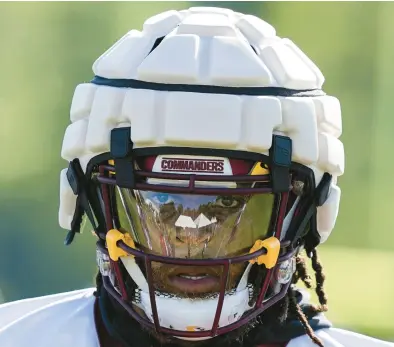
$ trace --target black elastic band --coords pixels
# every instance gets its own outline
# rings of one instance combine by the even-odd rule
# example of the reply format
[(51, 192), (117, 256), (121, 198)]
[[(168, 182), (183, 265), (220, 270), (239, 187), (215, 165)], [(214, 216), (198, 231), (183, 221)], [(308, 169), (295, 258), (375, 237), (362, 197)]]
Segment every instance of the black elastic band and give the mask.
[(84, 174), (80, 164), (79, 159), (73, 159), (69, 164), (67, 172), (67, 178), (71, 188), (72, 188), (73, 192), (77, 197), (76, 206), (71, 224), (71, 228), (67, 235), (64, 243), (67, 245), (71, 244), (74, 238), (75, 234), (80, 232), (83, 215), (86, 214), (94, 230), (97, 232), (97, 227), (95, 218), (89, 202), (88, 194), (87, 190), (88, 186), (86, 180), (85, 174)]
[(308, 223), (311, 223), (307, 237), (307, 247), (309, 252), (320, 243), (320, 236), (317, 229), (317, 222), (316, 220), (317, 208), (323, 205), (326, 201), (328, 197), (330, 185), (332, 180), (332, 175), (328, 173), (324, 173), (322, 178), (320, 182), (311, 196), (304, 201), (300, 207), (299, 215), (295, 217), (294, 221), (297, 221), (302, 218), (297, 227), (293, 233), (287, 235), (286, 238), (292, 240), (293, 248), (297, 244), (298, 240), (304, 236), (303, 233), (307, 227)]
[(91, 81), (92, 84), (121, 88), (125, 88), (142, 89), (162, 91), (181, 92), (203, 93), (208, 94), (219, 94), (240, 95), (263, 96), (294, 97), (305, 97), (322, 96), (327, 95), (320, 89), (315, 89), (297, 90), (278, 87), (234, 87), (222, 86), (200, 85), (178, 84), (172, 84), (149, 82), (132, 79), (109, 79), (99, 76), (95, 76)]

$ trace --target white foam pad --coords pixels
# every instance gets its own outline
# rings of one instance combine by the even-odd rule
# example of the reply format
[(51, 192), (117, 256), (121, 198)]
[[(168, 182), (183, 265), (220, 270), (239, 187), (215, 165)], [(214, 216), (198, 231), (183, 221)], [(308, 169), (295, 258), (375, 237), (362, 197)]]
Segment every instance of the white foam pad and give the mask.
[(71, 122), (75, 122), (75, 121), (89, 117), (91, 108), (96, 90), (97, 90), (97, 86), (90, 83), (85, 83), (77, 86), (73, 96), (72, 103), (70, 111), (70, 118)]
[(241, 139), (243, 146), (253, 151), (264, 152), (270, 148), (272, 143), (272, 135), (275, 129), (277, 129), (282, 123), (282, 114), (281, 103), (279, 99), (275, 97), (263, 96), (253, 97), (248, 98), (244, 101), (243, 118), (243, 131)]
[(173, 10), (170, 10), (165, 12), (161, 13), (149, 18), (144, 22), (143, 27), (143, 31), (153, 36), (161, 37), (166, 35), (170, 32), (180, 23), (182, 19), (182, 15), (177, 11)]
[(319, 133), (318, 138), (318, 142), (319, 156), (317, 164), (319, 168), (326, 172), (329, 172), (336, 176), (342, 175), (344, 172), (344, 148), (342, 142), (333, 136), (329, 134), (325, 133)]
[(257, 46), (262, 43), (263, 43), (266, 38), (271, 38), (276, 36), (276, 32), (275, 28), (268, 23), (259, 18), (255, 16), (249, 15), (244, 15), (237, 21), (236, 25), (237, 27), (247, 39), (249, 43)]
[(318, 208), (317, 219), (317, 228), (319, 232), (321, 239), (322, 243), (326, 241), (334, 227), (338, 215), (341, 192), (339, 187), (333, 184), (331, 184), (329, 195), (324, 205)]
[(206, 36), (210, 37), (215, 36), (228, 36), (232, 37), (237, 35), (237, 30), (234, 24), (230, 21), (228, 16), (224, 13), (214, 13), (206, 12), (204, 13), (191, 13), (183, 19), (178, 28), (177, 32), (179, 35), (186, 34), (196, 34), (200, 36)]
[(122, 38), (112, 47), (101, 56), (96, 61), (93, 65), (93, 72), (97, 75), (108, 78), (136, 78), (136, 70), (141, 63), (148, 54), (156, 38), (155, 36), (151, 36), (145, 35), (136, 30), (132, 30)]
[(291, 49), (315, 75), (316, 77), (316, 85), (315, 83), (316, 88), (321, 88), (325, 80), (323, 75), (319, 68), (316, 65), (295, 43), (290, 40), (286, 38), (282, 39), (281, 40), (281, 44), (283, 44)]
[(223, 95), (173, 92), (168, 95), (167, 103), (167, 107), (165, 115), (166, 120), (165, 127), (165, 141), (170, 144), (201, 146), (225, 148), (230, 147), (236, 147), (237, 142), (241, 126), (242, 104), (241, 98), (230, 95)]
[(87, 150), (95, 153), (108, 151), (109, 147), (110, 133), (117, 123), (121, 114), (122, 104), (126, 90), (109, 87), (100, 87), (96, 92), (92, 106), (86, 138), (86, 148)]
[(123, 101), (121, 115), (122, 119), (130, 124), (134, 124), (131, 128), (131, 138), (135, 141), (142, 144), (148, 144), (155, 143), (157, 131), (157, 126), (146, 126), (147, 123), (152, 125), (157, 124), (157, 117), (162, 117), (165, 115), (160, 115), (156, 108), (157, 102), (155, 97), (158, 93), (150, 90), (136, 89), (127, 90)]
[(288, 46), (279, 43), (271, 46), (266, 46), (261, 52), (261, 58), (272, 73), (280, 86), (291, 89), (309, 89), (318, 88), (317, 77), (314, 71)]
[(316, 110), (316, 116), (318, 121), (319, 131), (322, 132), (328, 133), (337, 138), (342, 134), (342, 125), (341, 110), (339, 101), (337, 98), (329, 96), (322, 97), (313, 98)]
[[(274, 80), (271, 73), (264, 64), (254, 52), (250, 45), (245, 42), (233, 37), (213, 37), (211, 43), (211, 53), (209, 69), (209, 80), (212, 85), (227, 85), (232, 84), (233, 86), (268, 85), (272, 84)], [(233, 59), (225, 59), (223, 58), (230, 55)]]
[(293, 161), (300, 162), (306, 164), (311, 164), (317, 161), (318, 157), (318, 136), (317, 121), (314, 104), (312, 98), (298, 98), (290, 97), (288, 98), (281, 98), (283, 121), (280, 130), (290, 135), (293, 141)]
[(75, 122), (69, 125), (66, 129), (65, 133), (61, 152), (61, 156), (66, 159), (70, 161), (74, 159), (79, 157), (85, 153), (85, 145), (87, 133), (88, 124), (88, 119), (83, 119)]
[[(200, 39), (197, 35), (183, 35), (181, 36), (171, 36), (164, 39), (160, 45), (160, 50), (155, 50), (149, 55), (145, 59), (138, 68), (138, 78), (143, 80), (156, 82), (159, 78), (164, 83), (190, 83), (190, 81), (198, 82), (198, 71), (199, 67), (197, 57)], [(173, 55), (176, 50), (177, 54)]]
[(73, 192), (68, 182), (66, 174), (67, 169), (62, 169), (60, 176), (60, 201), (59, 214), (58, 216), (59, 220), (59, 224), (62, 228), (66, 229), (70, 229), (76, 205), (76, 201), (77, 197)]
[[(131, 138), (135, 148), (151, 146), (187, 146), (252, 151), (266, 154), (271, 146), (272, 134), (284, 134), (293, 140), (293, 160), (314, 169), (317, 184), (325, 171), (331, 173), (334, 178), (329, 200), (318, 211), (319, 227), (326, 236), (334, 225), (339, 204), (339, 188), (334, 185), (336, 178), (344, 172), (344, 151), (342, 142), (338, 139), (342, 131), (340, 102), (332, 96), (312, 97), (288, 97), (212, 94), (158, 91), (97, 86), (88, 83), (79, 85), (75, 90), (70, 113), (71, 125), (66, 129), (61, 156), (68, 161), (78, 157), (84, 170), (90, 158), (109, 150), (110, 132), (114, 127), (131, 126)], [(137, 78), (160, 83), (215, 84), (227, 86), (275, 86), (298, 89), (320, 88), (325, 79), (314, 63), (290, 40), (278, 38), (269, 24), (257, 18), (222, 9), (197, 8), (180, 12), (170, 11), (146, 20), (142, 33), (134, 30), (129, 32), (95, 62), (93, 69), (98, 76), (109, 78)], [(66, 179), (61, 181), (61, 207), (59, 211), (59, 220), (62, 227), (69, 228), (75, 204), (75, 197), (70, 190)], [(160, 45), (148, 55), (156, 39), (167, 34)], [(256, 54), (250, 45), (256, 47)]]

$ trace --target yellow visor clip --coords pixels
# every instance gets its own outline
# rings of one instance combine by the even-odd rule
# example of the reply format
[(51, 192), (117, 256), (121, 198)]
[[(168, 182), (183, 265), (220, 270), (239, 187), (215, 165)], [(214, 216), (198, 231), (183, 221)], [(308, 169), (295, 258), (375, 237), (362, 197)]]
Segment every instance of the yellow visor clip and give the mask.
[(260, 163), (262, 162), (257, 162), (254, 166), (250, 174), (251, 175), (266, 175), (270, 174), (270, 172), (268, 168), (264, 167), (264, 164)]
[(118, 261), (120, 256), (121, 257), (128, 256), (132, 256), (117, 246), (117, 242), (121, 240), (122, 241), (128, 246), (132, 248), (135, 248), (135, 244), (133, 240), (129, 234), (124, 234), (120, 232), (121, 231), (114, 229), (112, 229), (107, 232), (106, 239), (107, 247), (110, 259), (114, 261)]
[(280, 248), (280, 241), (275, 237), (271, 237), (264, 240), (257, 240), (253, 246), (248, 253), (253, 253), (260, 250), (264, 247), (267, 251), (267, 253), (249, 261), (251, 264), (255, 264), (257, 262), (258, 266), (264, 264), (267, 269), (273, 268), (276, 264), (279, 256)]

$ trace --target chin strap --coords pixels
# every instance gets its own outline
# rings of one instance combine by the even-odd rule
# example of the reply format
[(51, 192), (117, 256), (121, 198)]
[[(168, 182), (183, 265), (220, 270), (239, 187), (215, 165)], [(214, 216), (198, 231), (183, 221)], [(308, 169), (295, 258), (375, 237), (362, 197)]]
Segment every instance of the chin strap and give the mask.
[(317, 223), (316, 218), (317, 212), (317, 208), (323, 205), (328, 198), (329, 190), (332, 179), (332, 175), (325, 172), (320, 182), (312, 194), (303, 201), (301, 198), (299, 205), (299, 209), (293, 220), (294, 224), (289, 226), (289, 231), (292, 230), (292, 232), (288, 232), (285, 239), (291, 241), (292, 247), (294, 248), (298, 246), (300, 240), (304, 237), (305, 239), (305, 249), (309, 254), (320, 242), (320, 236), (317, 229)]
[(134, 281), (138, 287), (140, 289), (144, 292), (149, 293), (149, 287), (146, 279), (140, 268), (133, 257), (127, 256), (129, 257), (124, 257), (120, 258), (123, 264), (130, 276)]
[(80, 164), (79, 159), (73, 159), (69, 164), (66, 176), (74, 194), (77, 196), (76, 204), (76, 208), (74, 214), (71, 224), (71, 228), (68, 233), (64, 242), (66, 246), (71, 244), (75, 236), (75, 234), (80, 232), (83, 217), (85, 212), (97, 236), (103, 225), (98, 224), (95, 217), (91, 207), (90, 201), (89, 186), (85, 175), (82, 169)]

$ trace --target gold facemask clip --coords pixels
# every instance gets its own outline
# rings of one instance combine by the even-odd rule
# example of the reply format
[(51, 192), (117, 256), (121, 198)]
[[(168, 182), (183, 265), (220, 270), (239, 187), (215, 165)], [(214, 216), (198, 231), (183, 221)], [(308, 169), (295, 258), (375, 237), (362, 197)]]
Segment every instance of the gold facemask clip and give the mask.
[(273, 268), (276, 264), (279, 256), (280, 248), (280, 241), (275, 237), (271, 237), (264, 240), (257, 240), (253, 246), (248, 253), (253, 253), (264, 248), (267, 250), (267, 253), (249, 261), (251, 264), (255, 264), (257, 262), (258, 266), (264, 264), (267, 269)]

